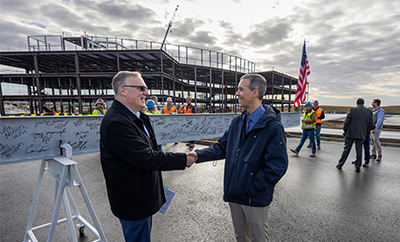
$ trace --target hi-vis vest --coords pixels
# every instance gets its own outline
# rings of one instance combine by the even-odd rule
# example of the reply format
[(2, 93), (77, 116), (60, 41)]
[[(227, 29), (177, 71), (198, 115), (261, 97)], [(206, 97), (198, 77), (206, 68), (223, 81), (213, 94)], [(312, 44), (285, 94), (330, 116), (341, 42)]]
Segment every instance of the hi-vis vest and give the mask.
[(189, 109), (188, 106), (185, 106), (184, 109), (184, 113), (187, 114), (193, 114), (193, 107), (195, 106), (192, 105), (191, 104)]
[(92, 115), (103, 115), (107, 112), (106, 111), (105, 109), (101, 110), (97, 108), (94, 110), (93, 109)]
[(164, 114), (175, 113), (175, 106), (173, 105), (171, 106), (169, 112), (168, 109), (167, 105), (164, 105), (163, 108), (163, 112)]
[(159, 114), (160, 114), (160, 112), (155, 110), (154, 111), (150, 111), (148, 110), (144, 113), (149, 114), (156, 114), (154, 115)]
[(318, 107), (319, 108), (315, 111), (317, 115), (317, 116), (317, 120), (316, 123), (319, 124), (323, 122), (321, 121), (323, 120), (319, 119), (318, 118), (320, 118), (323, 110), (322, 108)]
[[(315, 129), (315, 123), (303, 123), (302, 121), (302, 129)], [(312, 120), (311, 117), (314, 112), (315, 111), (311, 111), (311, 112), (307, 114), (305, 113), (302, 115), (302, 119), (307, 121), (308, 120)]]

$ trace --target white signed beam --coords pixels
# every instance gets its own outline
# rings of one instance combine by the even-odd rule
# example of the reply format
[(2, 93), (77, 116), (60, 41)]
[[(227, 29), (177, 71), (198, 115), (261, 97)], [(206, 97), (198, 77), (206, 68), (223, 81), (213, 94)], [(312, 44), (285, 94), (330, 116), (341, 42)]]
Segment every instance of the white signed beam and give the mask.
[[(79, 154), (99, 152), (100, 128), (102, 116), (42, 116), (40, 117), (0, 117), (0, 164), (4, 164), (18, 162), (44, 159), (60, 155), (59, 142), (68, 143), (73, 149), (74, 154)], [(163, 144), (181, 141), (197, 140), (199, 139), (221, 137), (228, 128), (232, 119), (239, 114), (229, 113), (224, 114), (159, 115), (150, 115), (154, 127), (158, 143)], [(298, 126), (300, 113), (282, 113), (282, 122), (285, 128)]]

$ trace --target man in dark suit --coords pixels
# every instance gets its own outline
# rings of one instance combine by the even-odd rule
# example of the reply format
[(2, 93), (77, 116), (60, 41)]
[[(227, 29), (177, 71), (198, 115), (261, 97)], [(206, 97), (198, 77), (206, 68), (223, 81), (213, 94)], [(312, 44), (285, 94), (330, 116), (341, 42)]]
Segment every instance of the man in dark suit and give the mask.
[(364, 101), (361, 97), (356, 101), (357, 107), (350, 109), (346, 117), (343, 130), (344, 130), (345, 141), (344, 148), (343, 152), (336, 168), (338, 169), (342, 169), (342, 167), (346, 161), (351, 150), (351, 148), (354, 142), (356, 143), (356, 150), (357, 158), (355, 164), (356, 172), (360, 172), (362, 153), (362, 145), (367, 135), (374, 127), (372, 120), (372, 112), (364, 107)]
[(148, 94), (147, 87), (139, 72), (120, 71), (113, 77), (112, 84), (115, 95), (115, 100), (103, 119), (100, 130), (100, 141), (101, 163), (105, 179), (109, 200), (113, 214), (120, 219), (124, 235), (126, 241), (150, 242), (152, 217), (166, 201), (164, 193), (161, 171), (180, 169), (184, 169), (191, 166), (194, 162), (194, 158), (184, 153), (166, 153), (158, 151), (155, 135), (149, 117), (140, 111), (146, 106), (145, 101)]

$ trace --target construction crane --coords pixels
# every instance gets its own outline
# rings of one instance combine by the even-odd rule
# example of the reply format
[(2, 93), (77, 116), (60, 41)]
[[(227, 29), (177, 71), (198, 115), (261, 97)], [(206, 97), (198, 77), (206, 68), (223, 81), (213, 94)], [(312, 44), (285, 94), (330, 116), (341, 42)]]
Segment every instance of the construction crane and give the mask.
[(170, 22), (169, 22), (167, 30), (165, 34), (164, 39), (163, 41), (160, 49), (162, 50), (167, 36), (169, 32), (172, 25), (174, 19), (176, 15), (177, 11), (179, 7), (179, 5), (176, 6), (178, 7), (176, 7)]

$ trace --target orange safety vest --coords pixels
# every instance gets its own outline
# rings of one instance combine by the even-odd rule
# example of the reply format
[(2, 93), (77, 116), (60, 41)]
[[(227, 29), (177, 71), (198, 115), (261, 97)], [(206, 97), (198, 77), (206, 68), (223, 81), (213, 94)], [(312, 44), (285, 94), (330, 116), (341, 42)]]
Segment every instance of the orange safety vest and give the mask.
[(323, 109), (319, 107), (317, 107), (319, 108), (315, 111), (317, 115), (317, 118), (316, 124), (321, 123), (322, 123), (322, 120), (320, 119), (318, 119), (320, 116), (321, 118), (321, 116)]
[(175, 106), (173, 105), (171, 105), (169, 112), (168, 109), (167, 105), (164, 105), (163, 108), (163, 112), (164, 114), (175, 113)]
[(195, 106), (191, 105), (190, 104), (190, 108), (187, 108), (187, 106), (184, 107), (184, 113), (187, 114), (193, 114), (193, 107)]

